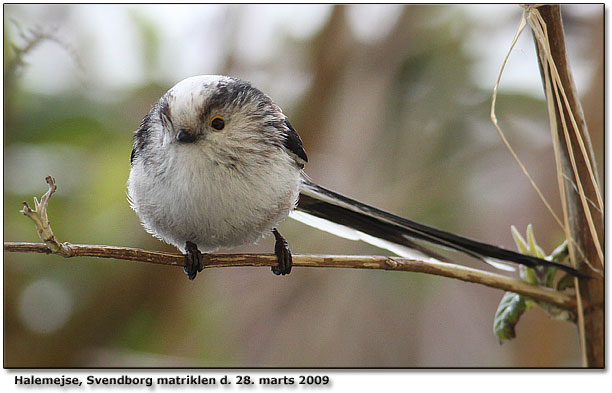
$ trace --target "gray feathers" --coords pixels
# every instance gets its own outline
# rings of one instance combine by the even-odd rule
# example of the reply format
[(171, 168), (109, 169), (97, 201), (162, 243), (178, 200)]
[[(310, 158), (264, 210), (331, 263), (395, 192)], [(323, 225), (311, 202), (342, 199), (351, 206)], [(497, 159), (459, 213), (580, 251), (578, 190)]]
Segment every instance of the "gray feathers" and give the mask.
[[(194, 243), (201, 251), (211, 251), (221, 247), (234, 247), (255, 242), (286, 218), (297, 202), (302, 167), (306, 156), (297, 134), (286, 137), (292, 131), (285, 125), (286, 117), (270, 98), (246, 82), (222, 76), (197, 76), (181, 81), (160, 98), (143, 120), (134, 137), (131, 174), (128, 183), (128, 192), (133, 209), (137, 212), (147, 231), (182, 250), (187, 241)], [(214, 118), (222, 118), (224, 126), (221, 130), (211, 127)]]
[[(278, 147), (284, 147), (295, 160), (297, 165), (302, 169), (308, 160), (299, 135), (291, 125), (282, 111), (268, 96), (247, 82), (234, 78), (222, 77), (211, 83), (204, 79), (200, 86), (191, 92), (192, 96), (202, 95), (204, 91), (209, 91), (207, 98), (198, 106), (193, 107), (194, 111), (191, 117), (199, 123), (188, 132), (199, 133), (198, 127), (206, 123), (213, 113), (233, 114), (238, 113), (242, 115), (242, 125), (244, 129), (253, 129), (262, 135), (250, 135), (245, 132), (241, 137)], [(144, 118), (139, 128), (134, 135), (134, 142), (130, 161), (133, 165), (134, 160), (141, 152), (146, 150), (147, 145), (152, 137), (151, 128), (159, 122), (166, 131), (175, 128), (173, 109), (173, 104), (177, 99), (177, 93), (171, 89), (163, 95)], [(232, 121), (230, 115), (228, 120)]]

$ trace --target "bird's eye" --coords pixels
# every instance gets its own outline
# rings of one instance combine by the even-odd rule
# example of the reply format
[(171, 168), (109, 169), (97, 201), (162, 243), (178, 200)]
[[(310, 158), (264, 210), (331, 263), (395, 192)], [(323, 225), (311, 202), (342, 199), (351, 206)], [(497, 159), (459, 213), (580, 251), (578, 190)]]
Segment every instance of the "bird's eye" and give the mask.
[(211, 123), (211, 127), (216, 130), (219, 131), (223, 130), (225, 126), (225, 122), (223, 118), (220, 116), (216, 116), (212, 118)]

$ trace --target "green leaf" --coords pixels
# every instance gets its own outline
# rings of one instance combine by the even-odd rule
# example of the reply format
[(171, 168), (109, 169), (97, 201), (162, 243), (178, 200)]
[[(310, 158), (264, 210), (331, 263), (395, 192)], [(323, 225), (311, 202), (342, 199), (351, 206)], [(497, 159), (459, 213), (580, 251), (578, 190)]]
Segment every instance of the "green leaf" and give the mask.
[[(515, 226), (511, 226), (511, 232), (515, 242), (518, 250), (522, 253), (527, 255), (531, 255), (531, 249), (527, 242), (521, 235)], [(534, 270), (523, 265), (519, 265), (519, 272), (520, 276), (523, 280), (535, 285), (538, 285), (538, 281), (536, 273)], [(528, 236), (529, 238), (529, 231)]]
[[(562, 244), (557, 247), (546, 259), (552, 261), (558, 262), (562, 262), (568, 255), (568, 244), (566, 239)], [(572, 277), (568, 277), (570, 278), (564, 277), (557, 283), (557, 290), (563, 290), (574, 286), (574, 281)], [(554, 283), (554, 279), (556, 274), (556, 269), (547, 269), (545, 281), (546, 279), (545, 285), (552, 288)]]
[[(556, 319), (571, 321), (575, 321), (576, 317), (574, 313), (558, 308), (547, 303), (539, 302), (512, 292), (506, 292), (501, 300), (496, 312), (494, 322), (494, 334), (499, 337), (501, 341), (516, 338), (515, 328), (522, 314), (536, 304), (551, 316)], [(518, 250), (522, 253), (535, 256), (540, 258), (559, 262), (567, 256), (567, 242), (556, 248), (551, 255), (547, 256), (537, 244), (531, 223), (527, 228), (525, 239), (513, 225), (511, 231)], [(543, 285), (553, 288), (556, 269), (545, 267), (529, 268), (520, 264), (519, 271), (521, 279), (535, 285)], [(573, 285), (574, 280), (572, 276), (566, 274), (557, 285), (557, 289), (561, 290)]]
[(547, 256), (546, 255), (543, 251), (537, 244), (533, 230), (533, 228), (531, 224), (529, 224), (527, 228), (527, 234), (529, 245), (529, 254), (535, 256), (539, 258), (544, 258)]
[(539, 285), (539, 284), (535, 270), (531, 268), (529, 268), (523, 265), (519, 265), (519, 274), (521, 278), (522, 279), (527, 282), (534, 285)]
[(566, 240), (558, 246), (551, 254), (549, 258), (553, 261), (560, 262), (564, 260), (568, 255), (569, 253), (567, 240)]
[(565, 274), (559, 281), (557, 284), (557, 289), (558, 291), (562, 291), (569, 288), (574, 288), (574, 283), (575, 281), (573, 276), (569, 274)]
[(515, 327), (521, 316), (528, 308), (526, 299), (524, 296), (511, 292), (506, 292), (501, 300), (496, 312), (494, 322), (494, 334), (499, 337), (500, 341), (512, 339), (516, 337), (515, 331)]
[(529, 254), (529, 247), (517, 229), (513, 224), (511, 227), (511, 233), (519, 251), (524, 254)]

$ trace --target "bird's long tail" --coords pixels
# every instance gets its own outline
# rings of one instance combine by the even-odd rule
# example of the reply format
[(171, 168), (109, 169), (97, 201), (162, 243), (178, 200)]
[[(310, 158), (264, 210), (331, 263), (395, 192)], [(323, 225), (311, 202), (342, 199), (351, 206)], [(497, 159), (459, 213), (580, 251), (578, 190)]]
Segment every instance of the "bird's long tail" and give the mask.
[(585, 275), (566, 265), (530, 256), (460, 236), (415, 222), (392, 214), (349, 198), (304, 179), (302, 183), (297, 209), (291, 213), (291, 217), (304, 223), (349, 239), (362, 240), (405, 257), (430, 258), (445, 260), (443, 256), (414, 241), (421, 241), (462, 252), (504, 270), (514, 270), (512, 267), (497, 261), (506, 261), (524, 265), (529, 267), (544, 266), (554, 267), (579, 277), (584, 277)]

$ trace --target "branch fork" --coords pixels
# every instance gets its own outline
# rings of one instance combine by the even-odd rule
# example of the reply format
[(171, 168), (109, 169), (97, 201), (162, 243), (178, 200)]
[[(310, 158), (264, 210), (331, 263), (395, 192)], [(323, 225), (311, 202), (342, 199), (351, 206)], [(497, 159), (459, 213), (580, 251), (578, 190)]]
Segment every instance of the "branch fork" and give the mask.
[(49, 218), (48, 220), (47, 208), (50, 199), (57, 189), (54, 177), (48, 176), (45, 179), (49, 187), (48, 191), (42, 196), (40, 202), (34, 196), (34, 210), (31, 209), (27, 202), (23, 202), (24, 206), (20, 212), (31, 219), (35, 225), (39, 236), (48, 247), (49, 253), (59, 254), (65, 257), (71, 257), (73, 254), (68, 243), (60, 243), (55, 237), (51, 228)]

